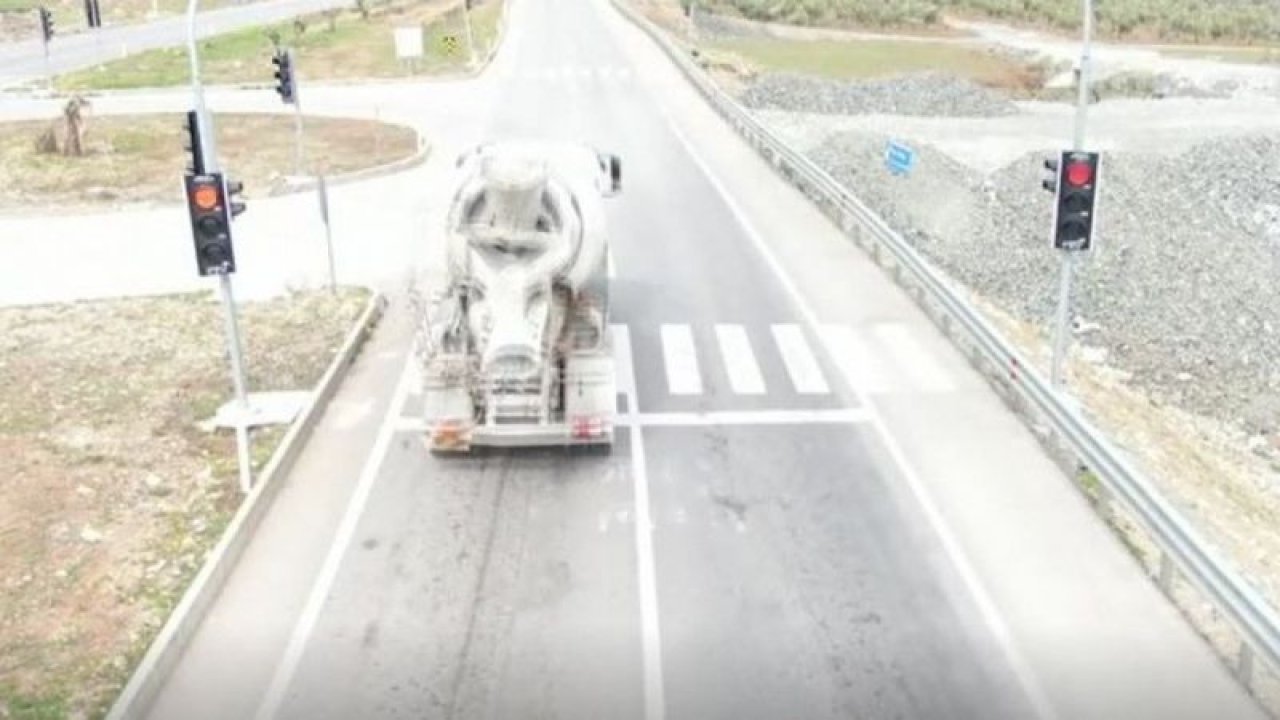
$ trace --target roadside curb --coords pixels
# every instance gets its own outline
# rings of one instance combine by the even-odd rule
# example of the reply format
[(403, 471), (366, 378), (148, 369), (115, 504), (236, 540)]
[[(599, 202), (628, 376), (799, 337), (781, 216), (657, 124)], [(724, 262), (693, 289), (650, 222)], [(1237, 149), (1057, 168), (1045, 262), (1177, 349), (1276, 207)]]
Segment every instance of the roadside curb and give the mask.
[[(381, 165), (332, 176), (326, 176), (326, 185), (332, 187), (367, 180), (394, 174), (421, 166), (431, 157), (433, 146), (418, 132), (418, 148), (413, 155)], [(318, 180), (309, 175), (308, 179), (291, 185), (285, 189), (265, 195), (269, 198), (284, 197), (302, 192), (313, 190), (318, 186)]]
[(261, 474), (257, 483), (237, 511), (217, 544), (210, 553), (193, 581), (163, 626), (106, 716), (106, 720), (128, 720), (144, 717), (163, 683), (169, 678), (228, 579), (272, 504), (298, 456), (342, 381), (385, 310), (387, 301), (383, 294), (375, 292), (348, 334), (340, 350), (311, 395), (305, 407), (292, 424)]

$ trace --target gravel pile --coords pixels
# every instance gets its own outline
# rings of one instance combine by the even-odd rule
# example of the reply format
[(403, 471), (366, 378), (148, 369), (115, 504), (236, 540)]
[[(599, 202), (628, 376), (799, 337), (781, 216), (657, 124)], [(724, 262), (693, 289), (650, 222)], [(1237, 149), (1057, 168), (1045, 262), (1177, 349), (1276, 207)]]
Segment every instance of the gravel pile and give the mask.
[[(1104, 184), (1096, 251), (1079, 262), (1074, 307), (1085, 329), (1078, 342), (1106, 350), (1106, 363), (1133, 373), (1133, 380), (1159, 400), (1237, 424), (1256, 434), (1280, 431), (1280, 290), (1280, 134), (1208, 142), (1174, 158), (1110, 152), (1103, 157)], [(1059, 257), (1049, 248), (1050, 196), (1040, 188), (1043, 155), (1030, 155), (987, 177), (922, 146), (911, 177), (891, 177), (883, 166), (884, 137), (841, 133), (811, 150), (809, 155), (879, 211), (897, 229), (960, 282), (1026, 319), (1048, 324), (1055, 308)]]
[(741, 93), (740, 100), (748, 108), (846, 115), (873, 114), (985, 117), (1016, 114), (1017, 106), (1000, 94), (967, 80), (943, 73), (923, 72), (864, 81), (846, 81), (786, 73), (767, 73), (754, 78)]

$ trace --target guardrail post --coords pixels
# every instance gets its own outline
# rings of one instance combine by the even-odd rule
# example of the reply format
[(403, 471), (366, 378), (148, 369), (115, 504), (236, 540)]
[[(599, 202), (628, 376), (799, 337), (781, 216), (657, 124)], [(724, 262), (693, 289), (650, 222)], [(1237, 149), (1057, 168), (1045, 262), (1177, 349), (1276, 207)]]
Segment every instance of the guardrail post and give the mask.
[(1237, 671), (1239, 679), (1244, 686), (1252, 692), (1253, 686), (1254, 653), (1252, 647), (1247, 640), (1241, 639), (1238, 655)]
[(1168, 552), (1162, 551), (1160, 557), (1159, 574), (1158, 583), (1162, 591), (1167, 595), (1171, 595), (1174, 576), (1174, 568), (1172, 559)]

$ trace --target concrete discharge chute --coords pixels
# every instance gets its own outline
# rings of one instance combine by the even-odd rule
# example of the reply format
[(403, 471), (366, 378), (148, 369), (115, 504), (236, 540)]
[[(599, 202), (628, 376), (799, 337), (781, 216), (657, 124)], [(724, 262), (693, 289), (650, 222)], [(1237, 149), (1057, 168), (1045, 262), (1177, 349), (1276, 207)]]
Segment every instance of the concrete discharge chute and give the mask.
[(460, 179), (446, 222), (446, 285), (429, 310), (423, 365), (424, 417), (433, 450), (466, 450), (475, 445), (612, 444), (616, 397), (614, 366), (608, 324), (608, 250), (603, 199), (620, 191), (620, 159), (577, 145), (505, 143), (481, 146), (459, 158)]

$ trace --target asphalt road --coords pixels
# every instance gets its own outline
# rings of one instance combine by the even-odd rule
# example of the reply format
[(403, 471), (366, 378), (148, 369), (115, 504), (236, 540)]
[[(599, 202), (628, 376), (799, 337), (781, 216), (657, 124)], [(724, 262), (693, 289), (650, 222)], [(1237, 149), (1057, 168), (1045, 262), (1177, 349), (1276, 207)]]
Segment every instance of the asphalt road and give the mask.
[[(50, 47), (47, 67), (43, 45), (39, 38), (18, 42), (0, 44), (0, 90), (44, 78), (47, 72), (55, 75), (69, 72), (145, 50), (185, 45), (188, 37), (186, 17), (181, 15), (128, 25), (112, 26), (60, 36), (57, 26)], [(197, 26), (197, 37), (206, 37), (241, 28), (284, 20), (298, 15), (350, 5), (346, 0), (270, 0), (265, 2), (234, 6), (200, 13)]]
[(416, 437), (414, 383), (405, 358), (410, 334), (402, 307), (392, 312), (152, 712), (155, 718), (801, 718), (1258, 717), (1248, 701), (1109, 537), (1027, 434), (904, 298), (709, 115), (639, 33), (599, 0), (516, 0), (506, 45), (486, 80), (490, 109), (481, 137), (561, 137), (586, 141), (623, 157), (623, 194), (609, 201), (615, 269), (614, 329), (625, 405), (619, 442), (610, 455), (552, 450), (486, 453), (449, 460), (430, 456)]

